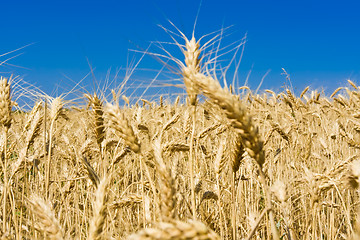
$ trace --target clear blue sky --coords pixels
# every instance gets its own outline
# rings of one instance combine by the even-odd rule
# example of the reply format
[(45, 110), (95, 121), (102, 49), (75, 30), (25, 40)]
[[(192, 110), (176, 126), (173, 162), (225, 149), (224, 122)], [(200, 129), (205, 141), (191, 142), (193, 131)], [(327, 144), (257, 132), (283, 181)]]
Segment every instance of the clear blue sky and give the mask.
[[(111, 68), (113, 75), (118, 67), (124, 69), (129, 65), (128, 60), (133, 58), (138, 59), (141, 55), (128, 51), (145, 49), (151, 41), (171, 41), (170, 37), (156, 25), (161, 24), (173, 30), (167, 19), (171, 20), (181, 30), (190, 37), (200, 1), (182, 0), (86, 1), (36, 1), (27, 1), (11, 0), (1, 2), (0, 41), (0, 55), (26, 45), (33, 44), (15, 53), (0, 57), (2, 61), (19, 53), (23, 54), (7, 62), (22, 68), (5, 65), (0, 67), (3, 76), (11, 72), (22, 76), (24, 80), (37, 86), (49, 94), (68, 90), (89, 72), (88, 58), (94, 68), (97, 81), (101, 83), (106, 77), (107, 70)], [(255, 90), (265, 73), (270, 70), (261, 88), (279, 89), (285, 81), (281, 68), (285, 68), (290, 75), (293, 86), (300, 91), (308, 85), (318, 88), (324, 87), (328, 91), (345, 84), (348, 78), (360, 85), (360, 3), (356, 1), (279, 1), (203, 0), (200, 10), (195, 37), (218, 30), (224, 26), (233, 26), (229, 31), (230, 35), (224, 40), (224, 44), (240, 40), (247, 32), (247, 41), (239, 72), (239, 79), (244, 82), (248, 71), (252, 70), (249, 80), (250, 87)], [(139, 66), (139, 70), (129, 82), (139, 79), (150, 82), (157, 72), (140, 69), (161, 69), (161, 64), (148, 55)], [(88, 77), (80, 85), (89, 88), (92, 84), (92, 77)], [(152, 52), (162, 53), (160, 49), (153, 48)], [(168, 80), (165, 74), (159, 80)], [(121, 70), (120, 79), (125, 74)]]

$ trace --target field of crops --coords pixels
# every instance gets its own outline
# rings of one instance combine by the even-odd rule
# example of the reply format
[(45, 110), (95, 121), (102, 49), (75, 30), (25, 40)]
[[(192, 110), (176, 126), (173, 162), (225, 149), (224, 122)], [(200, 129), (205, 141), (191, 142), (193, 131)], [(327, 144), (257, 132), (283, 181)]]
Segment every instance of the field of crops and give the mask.
[[(184, 36), (185, 44), (181, 46), (185, 61), (177, 61), (188, 96), (174, 100), (159, 97), (156, 101), (143, 100), (134, 105), (123, 95), (116, 93), (111, 101), (102, 98), (100, 93), (84, 94), (84, 107), (72, 106), (61, 97), (38, 101), (29, 112), (12, 112), (13, 103), (11, 98), (12, 80), (3, 76), (0, 81), (0, 151), (1, 157), (0, 174), (0, 239), (276, 239), (360, 239), (359, 198), (360, 156), (360, 88), (352, 82), (327, 97), (322, 93), (307, 88), (297, 97), (290, 87), (279, 93), (267, 90), (260, 94), (243, 87), (241, 92), (220, 84), (214, 71), (202, 60), (206, 50), (193, 38), (189, 41)], [(119, 99), (126, 103), (119, 106)]]

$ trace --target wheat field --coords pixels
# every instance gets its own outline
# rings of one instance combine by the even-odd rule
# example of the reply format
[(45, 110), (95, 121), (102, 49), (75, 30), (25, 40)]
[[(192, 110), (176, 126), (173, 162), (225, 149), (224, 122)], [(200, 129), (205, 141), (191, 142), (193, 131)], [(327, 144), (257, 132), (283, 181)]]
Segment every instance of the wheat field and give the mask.
[(232, 86), (222, 86), (213, 70), (205, 59), (208, 43), (202, 44), (193, 37), (189, 40), (182, 34), (183, 43), (176, 42), (184, 55), (184, 61), (175, 59), (187, 93), (187, 98), (165, 99), (160, 95), (157, 101), (142, 100), (132, 105), (124, 95), (125, 104), (119, 104), (119, 96), (114, 96), (111, 102), (95, 92), (83, 94), (84, 106), (73, 106), (61, 97), (41, 99), (27, 112), (12, 111), (12, 77), (0, 77), (1, 173), (0, 178), (0, 239), (275, 239), (360, 239), (359, 198), (360, 156), (360, 87), (351, 81), (345, 86), (336, 90), (330, 97), (308, 87), (298, 96), (289, 88), (279, 93), (267, 90), (260, 94), (243, 86), (239, 92)]

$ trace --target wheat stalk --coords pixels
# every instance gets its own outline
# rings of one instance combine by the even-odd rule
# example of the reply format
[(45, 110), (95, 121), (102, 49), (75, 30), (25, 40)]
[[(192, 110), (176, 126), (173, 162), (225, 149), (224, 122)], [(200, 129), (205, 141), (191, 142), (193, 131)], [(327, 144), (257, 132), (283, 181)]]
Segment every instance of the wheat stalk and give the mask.
[(229, 159), (231, 162), (232, 171), (231, 184), (231, 195), (232, 199), (231, 203), (232, 207), (232, 222), (233, 232), (233, 236), (235, 239), (237, 235), (236, 212), (236, 208), (237, 194), (235, 181), (236, 177), (236, 174), (240, 167), (241, 161), (242, 161), (245, 150), (242, 144), (241, 139), (241, 135), (236, 133), (235, 132), (235, 137), (231, 138), (230, 141), (230, 149), (227, 149)]
[(8, 175), (7, 171), (8, 159), (8, 147), (7, 149), (8, 141), (8, 131), (11, 125), (11, 107), (10, 88), (10, 84), (7, 78), (0, 77), (0, 125), (2, 133), (3, 143), (2, 147), (3, 151), (0, 154), (3, 165), (4, 182), (3, 197), (3, 213), (2, 211), (3, 217), (3, 231), (6, 231), (7, 213), (8, 185)]
[(61, 116), (65, 118), (66, 118), (66, 116), (63, 110), (63, 108), (65, 104), (64, 100), (60, 97), (56, 97), (51, 100), (49, 116), (50, 118), (49, 141), (48, 155), (48, 159), (46, 165), (46, 170), (45, 189), (45, 193), (48, 198), (49, 194), (49, 188), (51, 171), (52, 151), (53, 137), (55, 129), (55, 123), (57, 119)]

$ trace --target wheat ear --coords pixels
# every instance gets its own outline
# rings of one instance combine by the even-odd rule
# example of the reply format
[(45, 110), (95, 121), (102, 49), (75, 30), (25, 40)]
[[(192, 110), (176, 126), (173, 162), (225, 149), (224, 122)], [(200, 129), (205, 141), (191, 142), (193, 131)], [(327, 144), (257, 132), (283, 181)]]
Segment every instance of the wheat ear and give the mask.
[(92, 116), (94, 120), (93, 126), (94, 132), (99, 148), (101, 148), (101, 143), (103, 142), (105, 134), (104, 117), (103, 103), (96, 94), (93, 95), (85, 94), (85, 97), (89, 100), (89, 104), (92, 108)]
[[(24, 132), (21, 136), (21, 137), (25, 136), (25, 140), (24, 144), (20, 150), (18, 159), (14, 162), (12, 163), (11, 167), (11, 171), (10, 180), (14, 175), (18, 170), (19, 170), (23, 163), (27, 164), (26, 158), (31, 145), (33, 144), (35, 139), (40, 133), (40, 129), (42, 121), (42, 116), (41, 109), (42, 103), (38, 102), (33, 108), (28, 117), (24, 127)], [(25, 184), (26, 180), (22, 183)]]
[(133, 130), (128, 121), (117, 105), (107, 104), (105, 110), (105, 117), (107, 121), (107, 127), (115, 129), (116, 131), (129, 147), (130, 149), (136, 153), (140, 152), (140, 144), (136, 136), (135, 135)]
[(262, 141), (258, 131), (258, 128), (254, 125), (250, 115), (246, 112), (245, 108), (238, 98), (237, 96), (233, 95), (228, 91), (220, 86), (219, 82), (215, 80), (211, 77), (203, 74), (197, 74), (197, 76), (193, 79), (197, 87), (202, 90), (204, 94), (211, 99), (218, 105), (223, 109), (227, 117), (232, 123), (232, 125), (235, 129), (241, 136), (241, 140), (244, 147), (250, 156), (262, 167), (265, 161), (265, 157), (263, 149), (263, 141)]
[(199, 42), (196, 42), (194, 35), (190, 41), (186, 38), (185, 37), (186, 46), (186, 50), (183, 52), (185, 56), (185, 62), (186, 66), (183, 67), (182, 72), (186, 89), (190, 102), (191, 106), (196, 104), (197, 95), (197, 91), (193, 81), (191, 80), (195, 74), (199, 72), (200, 70), (201, 57), (200, 59), (201, 50), (199, 48)]
[(106, 220), (107, 212), (106, 213), (108, 197), (107, 196), (107, 187), (109, 180), (110, 177), (105, 176), (100, 182), (95, 193), (95, 201), (93, 205), (93, 216), (90, 222), (89, 233), (89, 235), (88, 239), (93, 240), (97, 240), (101, 239), (103, 233), (105, 221)]
[(43, 231), (46, 235), (47, 239), (54, 240), (58, 240), (63, 239), (64, 234), (63, 233), (61, 226), (54, 213), (48, 203), (38, 196), (33, 195), (29, 201), (28, 201), (31, 206), (31, 211), (35, 214), (39, 221), (38, 222), (41, 231)]
[(214, 232), (206, 227), (203, 223), (196, 221), (191, 221), (187, 222), (177, 221), (174, 220), (170, 222), (161, 222), (157, 224), (154, 228), (150, 228), (144, 229), (135, 234), (129, 236), (127, 240), (161, 240), (159, 239), (166, 240), (171, 240), (175, 239), (182, 240), (197, 239), (216, 240), (220, 240), (220, 237)]
[(10, 88), (10, 84), (7, 78), (0, 77), (0, 125), (8, 129), (11, 125), (11, 107)]

